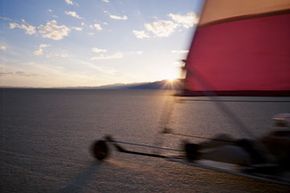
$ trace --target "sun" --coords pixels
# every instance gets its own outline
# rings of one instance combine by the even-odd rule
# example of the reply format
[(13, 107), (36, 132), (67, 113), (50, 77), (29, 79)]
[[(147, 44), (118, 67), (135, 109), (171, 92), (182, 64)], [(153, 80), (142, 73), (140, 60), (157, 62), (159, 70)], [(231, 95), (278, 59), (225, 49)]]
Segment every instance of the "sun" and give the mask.
[(169, 70), (171, 71), (164, 72), (163, 76), (163, 80), (164, 79), (170, 83), (176, 82), (175, 81), (179, 78), (179, 74), (178, 70)]
[(170, 83), (174, 83), (177, 79), (178, 78), (169, 78), (165, 80)]

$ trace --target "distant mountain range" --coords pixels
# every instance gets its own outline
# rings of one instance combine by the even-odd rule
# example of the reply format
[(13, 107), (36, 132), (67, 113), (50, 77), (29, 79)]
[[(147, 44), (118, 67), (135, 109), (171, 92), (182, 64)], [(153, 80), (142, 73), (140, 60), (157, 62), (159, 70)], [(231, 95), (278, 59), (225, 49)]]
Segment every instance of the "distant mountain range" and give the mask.
[(112, 90), (173, 90), (173, 89), (177, 90), (182, 88), (181, 80), (176, 80), (172, 82), (170, 81), (165, 80), (161, 80), (161, 81), (148, 82), (136, 83), (122, 84), (124, 83), (117, 84), (113, 84), (101, 86), (92, 87), (88, 86), (73, 87), (69, 87), (45, 88), (25, 87), (2, 87), (2, 89), (49, 89), (93, 89)]
[(116, 84), (108, 85), (97, 87), (94, 88), (99, 89), (108, 89), (121, 90), (125, 89), (126, 90), (168, 90), (177, 89), (181, 89), (181, 82), (180, 80), (176, 80), (172, 82), (165, 80), (160, 80), (162, 81), (148, 82), (139, 83), (123, 84)]

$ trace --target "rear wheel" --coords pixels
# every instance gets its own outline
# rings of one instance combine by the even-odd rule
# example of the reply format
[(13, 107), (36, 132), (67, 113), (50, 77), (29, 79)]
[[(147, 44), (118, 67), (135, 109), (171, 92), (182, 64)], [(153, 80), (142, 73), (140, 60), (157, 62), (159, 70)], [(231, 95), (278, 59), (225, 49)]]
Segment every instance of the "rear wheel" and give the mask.
[(92, 153), (94, 157), (100, 161), (102, 161), (108, 157), (110, 153), (109, 147), (106, 142), (105, 140), (98, 140), (94, 142), (91, 147), (91, 153)]

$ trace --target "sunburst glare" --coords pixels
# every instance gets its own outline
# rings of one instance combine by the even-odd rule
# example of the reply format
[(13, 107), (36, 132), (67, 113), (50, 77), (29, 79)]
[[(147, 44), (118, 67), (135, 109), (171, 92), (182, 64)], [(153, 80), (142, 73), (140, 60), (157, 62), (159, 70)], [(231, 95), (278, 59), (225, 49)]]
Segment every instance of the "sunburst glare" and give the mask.
[(165, 72), (163, 72), (163, 79), (167, 80), (167, 82), (173, 83), (174, 81), (178, 79), (180, 75), (179, 73), (179, 69), (175, 68), (173, 68)]

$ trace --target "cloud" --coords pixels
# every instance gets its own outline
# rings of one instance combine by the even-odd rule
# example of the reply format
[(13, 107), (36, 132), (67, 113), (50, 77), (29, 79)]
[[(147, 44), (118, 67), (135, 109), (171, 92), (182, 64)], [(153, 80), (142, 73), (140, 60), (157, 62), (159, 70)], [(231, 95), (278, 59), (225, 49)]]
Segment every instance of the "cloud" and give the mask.
[(29, 73), (22, 71), (17, 71), (13, 73), (18, 76), (27, 76), (25, 77), (37, 76), (37, 74), (33, 73)]
[(44, 49), (50, 47), (50, 45), (46, 44), (40, 44), (38, 48), (39, 49), (37, 49), (32, 53), (36, 56), (45, 56), (47, 58), (68, 58), (69, 56), (69, 55), (66, 50), (60, 49), (51, 49), (46, 50)]
[(107, 0), (100, 0), (105, 3), (109, 3), (111, 1)]
[(28, 23), (24, 20), (23, 19), (21, 23), (19, 23), (13, 22), (9, 23), (9, 28), (12, 29), (21, 29), (25, 31), (25, 33), (29, 35), (40, 34), (42, 37), (51, 39), (56, 40), (60, 40), (69, 35), (70, 30), (71, 29), (64, 25), (58, 25), (56, 20), (53, 20), (49, 21), (45, 24), (37, 26), (34, 26)]
[(135, 51), (136, 54), (141, 55), (143, 54), (143, 51)]
[(42, 36), (42, 37), (51, 39), (56, 40), (60, 40), (69, 35), (70, 30), (67, 26), (63, 25), (58, 25), (56, 20), (50, 20), (52, 21), (48, 21), (45, 25), (40, 25), (38, 28), (39, 32)]
[(144, 31), (142, 29), (141, 31), (133, 30), (133, 34), (138, 38), (141, 39), (150, 38), (150, 36), (148, 35), (149, 34)]
[(188, 53), (188, 50), (171, 50), (171, 53), (176, 54), (184, 54)]
[(82, 19), (76, 12), (72, 11), (65, 11), (65, 14), (72, 17), (79, 19)]
[(102, 78), (99, 78), (99, 76), (96, 76), (96, 72), (91, 69), (83, 68), (85, 69), (76, 70), (72, 68), (67, 68), (63, 66), (60, 62), (59, 65), (54, 65), (50, 62), (44, 63), (26, 62), (22, 62), (14, 68), (14, 65), (2, 64), (0, 62), (0, 68), (4, 66), (6, 75), (1, 77), (0, 86), (15, 86), (20, 87), (24, 86), (29, 87), (55, 87), (78, 86), (89, 86), (87, 85), (95, 86), (96, 82), (102, 84), (107, 82), (102, 83)]
[(105, 74), (110, 75), (115, 75), (117, 71), (113, 68), (110, 68), (106, 66), (107, 67), (99, 66), (98, 64), (98, 66), (92, 63), (84, 61), (80, 62), (81, 64), (86, 65), (91, 68)]
[(32, 53), (37, 56), (42, 56), (44, 53), (44, 48), (49, 47), (49, 45), (45, 44), (40, 44), (38, 48), (39, 49), (37, 49)]
[(174, 21), (179, 24), (186, 28), (194, 27), (192, 26), (198, 22), (198, 16), (193, 12), (188, 12), (187, 14), (183, 15), (170, 13), (168, 16)]
[(110, 18), (116, 20), (127, 20), (128, 18), (126, 15), (122, 16), (113, 15), (109, 15)]
[(112, 54), (108, 54), (106, 49), (92, 48), (92, 53), (93, 51), (94, 56), (91, 57), (91, 60), (101, 60), (114, 59), (118, 59), (123, 58), (123, 54), (121, 52), (117, 52)]
[(70, 28), (76, 31), (82, 31), (84, 29), (80, 27), (72, 27)]
[(0, 19), (6, 21), (13, 21), (13, 20), (7, 17), (0, 16)]
[(106, 49), (92, 48), (92, 52), (98, 54), (103, 54), (107, 52), (107, 50)]
[(3, 76), (1, 77), (9, 75), (13, 75), (13, 72), (0, 72), (0, 77)]
[(129, 51), (125, 54), (128, 55), (142, 55), (143, 53), (143, 51), (138, 50), (136, 51)]
[(177, 26), (177, 24), (172, 21), (164, 20), (160, 20), (155, 22), (149, 23), (148, 23), (144, 25), (146, 30), (154, 34), (155, 36), (160, 37), (167, 37), (172, 33), (173, 33)]
[(181, 29), (193, 27), (198, 21), (198, 16), (193, 12), (189, 12), (185, 14), (184, 15), (171, 13), (167, 15), (170, 19), (163, 20), (159, 20), (149, 23), (144, 24), (144, 30), (136, 31), (138, 30), (133, 30), (133, 33), (136, 37), (137, 38), (141, 39), (153, 37), (169, 37), (172, 33), (176, 31), (176, 29)]
[(74, 5), (73, 0), (65, 0), (66, 3), (70, 5), (73, 5), (73, 3)]
[(91, 57), (91, 60), (101, 60), (114, 59), (118, 59), (123, 58), (123, 54), (120, 52), (115, 53), (110, 55), (104, 55), (104, 54)]
[(97, 31), (101, 31), (103, 29), (101, 25), (97, 23), (94, 24), (89, 26), (91, 27), (89, 28), (95, 29)]
[(65, 58), (68, 58), (70, 55), (66, 53), (56, 53), (56, 54), (51, 57)]
[(64, 51), (60, 51), (56, 52), (51, 52), (47, 54), (46, 55), (47, 58), (68, 58), (70, 55)]
[(4, 45), (1, 45), (0, 43), (0, 51), (6, 51), (7, 49), (8, 48)]
[(27, 77), (38, 76), (37, 74), (33, 73), (29, 73), (22, 71), (11, 71), (7, 72), (0, 72), (0, 76), (20, 76)]
[(24, 30), (26, 34), (31, 35), (35, 34), (36, 32), (36, 27), (28, 23), (24, 20), (22, 20), (22, 23), (18, 23), (14, 22), (9, 23), (9, 28), (12, 29), (19, 29)]

